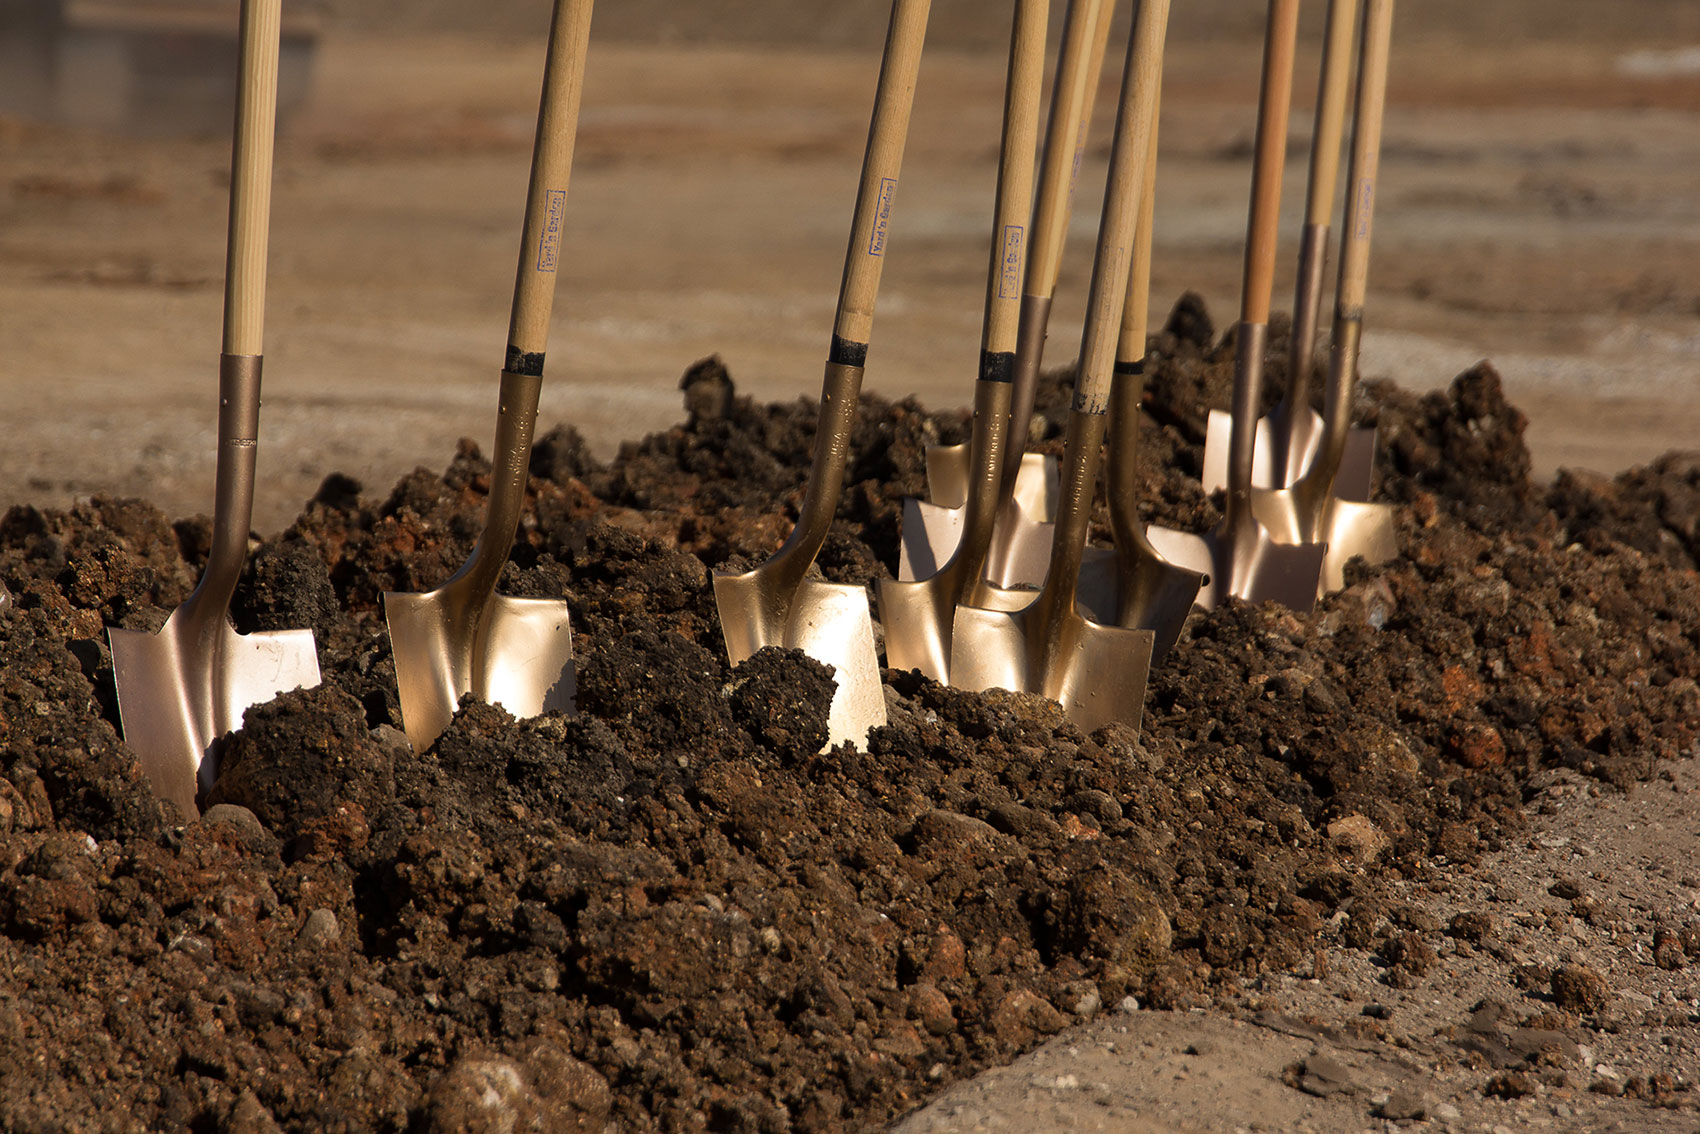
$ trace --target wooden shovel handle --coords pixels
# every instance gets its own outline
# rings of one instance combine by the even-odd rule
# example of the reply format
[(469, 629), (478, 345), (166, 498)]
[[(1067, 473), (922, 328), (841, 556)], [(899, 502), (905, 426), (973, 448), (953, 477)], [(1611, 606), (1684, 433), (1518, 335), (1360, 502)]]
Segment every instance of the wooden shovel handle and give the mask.
[(232, 165), (223, 338), (223, 353), (232, 356), (254, 356), (262, 354), (281, 22), (281, 0), (244, 0), (241, 11), (240, 60)]
[(836, 315), (832, 362), (859, 366), (866, 354), (880, 281), (929, 14), (931, 0), (895, 0), (880, 75)]
[(1154, 154), (1152, 144), (1170, 0), (1142, 0), (1131, 39), (1089, 299), (1074, 400), (1074, 411), (1101, 415), (1106, 412), (1127, 297), (1134, 240), (1141, 209), (1141, 195)]
[(1255, 150), (1255, 158), (1242, 292), (1241, 323), (1267, 325), (1270, 307), (1277, 245), (1282, 176), (1285, 162), (1298, 17), (1298, 0), (1270, 0)]
[(1153, 255), (1155, 197), (1160, 107), (1160, 93), (1152, 102), (1149, 147), (1140, 204), (1140, 211), (1134, 238), (1132, 261), (1116, 356), (1116, 368), (1118, 372), (1139, 366), (1146, 355), (1151, 275)]
[(1020, 301), (1025, 281), (1031, 235), (1030, 224), (1050, 0), (1017, 0), (1011, 41), (990, 270), (982, 346), (983, 357), (988, 360), (1006, 355), (1011, 369), (1018, 340)]
[(1366, 296), (1373, 209), (1378, 175), (1394, 8), (1393, 0), (1369, 0), (1363, 32), (1359, 87), (1357, 101), (1336, 304), (1337, 318), (1360, 319)]
[(1336, 300), (1322, 442), (1309, 470), (1295, 487), (1310, 515), (1321, 516), (1343, 456), (1350, 425), (1352, 394), (1355, 383), (1367, 281), (1371, 230), (1385, 100), (1393, 16), (1393, 0), (1369, 0), (1360, 49), (1360, 64), (1347, 199)]
[(1327, 226), (1331, 221), (1339, 167), (1346, 106), (1350, 91), (1354, 34), (1361, 0), (1330, 0), (1310, 163), (1307, 196), (1307, 224)]
[(1129, 45), (1102, 214), (1064, 458), (1055, 531), (1042, 601), (1053, 606), (1073, 601), (1090, 518), (1112, 386), (1114, 364), (1126, 299), (1132, 248), (1141, 203), (1139, 197), (1152, 156), (1153, 113), (1162, 75), (1162, 59), (1170, 6), (1169, 0), (1141, 0)]
[(540, 107), (504, 369), (511, 373), (533, 377), (542, 375), (554, 297), (561, 262), (566, 202), (577, 134), (593, 0), (556, 0), (544, 76)]
[(1035, 210), (1025, 294), (1047, 299), (1053, 295), (1066, 242), (1075, 178), (1089, 125), (1114, 14), (1115, 0), (1071, 0), (1066, 16), (1058, 59)]

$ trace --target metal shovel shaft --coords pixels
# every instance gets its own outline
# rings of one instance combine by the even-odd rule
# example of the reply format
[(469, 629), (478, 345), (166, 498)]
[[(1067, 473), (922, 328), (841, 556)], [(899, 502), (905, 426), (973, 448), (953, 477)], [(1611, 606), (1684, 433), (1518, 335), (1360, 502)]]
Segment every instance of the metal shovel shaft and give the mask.
[(1353, 136), (1344, 231), (1338, 277), (1328, 384), (1325, 398), (1323, 439), (1310, 469), (1294, 486), (1309, 516), (1314, 516), (1313, 529), (1321, 525), (1322, 504), (1333, 495), (1333, 486), (1347, 443), (1365, 303), (1392, 23), (1392, 0), (1370, 0), (1363, 30), (1362, 59)]
[[(1019, 455), (1025, 448), (1034, 407), (1053, 297), (1066, 240), (1074, 191), (1092, 115), (1116, 4), (1111, 0), (1070, 0), (1062, 34), (1033, 215), (1033, 237), (1023, 289), (1009, 433), (1011, 450)], [(1019, 460), (1006, 463), (999, 508), (1015, 520), (1010, 504)]]
[(1301, 474), (1304, 444), (1300, 432), (1309, 419), (1312, 371), (1321, 306), (1341, 146), (1352, 65), (1352, 44), (1360, 0), (1330, 0), (1309, 166), (1306, 221), (1301, 239), (1293, 316), (1288, 386), (1277, 413), (1275, 469), (1285, 473), (1282, 484), (1290, 484)]
[(828, 356), (810, 474), (797, 525), (766, 566), (775, 607), (789, 607), (789, 592), (800, 583), (824, 542), (841, 495), (873, 321), (931, 0), (895, 0), (879, 80)]

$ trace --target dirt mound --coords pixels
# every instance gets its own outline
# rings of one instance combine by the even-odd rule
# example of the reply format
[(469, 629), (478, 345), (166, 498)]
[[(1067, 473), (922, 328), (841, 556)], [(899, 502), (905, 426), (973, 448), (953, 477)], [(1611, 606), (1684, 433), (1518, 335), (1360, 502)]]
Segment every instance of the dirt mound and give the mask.
[[(953, 1081), (1133, 996), (1155, 1007), (1197, 1006), (1306, 956), (1323, 921), (1343, 915), (1396, 971), (1422, 944), (1377, 938), (1380, 879), (1474, 856), (1519, 828), (1529, 777), (1554, 765), (1624, 784), (1691, 750), (1700, 721), (1700, 583), (1692, 569), (1692, 459), (1673, 458), (1610, 486), (1563, 479), (1544, 500), (1530, 484), (1520, 418), (1485, 365), (1427, 397), (1371, 386), (1360, 409), (1382, 426), (1382, 495), (1397, 504), (1402, 560), (1365, 571), (1308, 616), (1235, 604), (1193, 621), (1152, 685), (1143, 735), (1115, 726), (1085, 736), (1042, 699), (946, 689), (912, 674), (888, 673), (891, 722), (858, 749), (820, 753), (831, 674), (800, 654), (767, 650), (735, 669), (724, 662), (708, 572), (765, 556), (784, 535), (807, 473), (815, 406), (753, 404), (712, 359), (685, 375), (689, 420), (598, 465), (568, 428), (540, 442), (506, 594), (566, 595), (574, 614), (581, 716), (523, 721), (470, 701), (429, 753), (410, 753), (400, 731), (379, 595), (434, 586), (465, 557), (477, 535), (490, 466), (466, 443), (442, 476), (417, 471), (380, 501), (333, 475), (291, 528), (255, 553), (237, 617), (242, 629), (312, 626), (326, 683), (254, 709), (227, 746), (206, 816), (186, 825), (152, 797), (119, 739), (104, 625), (154, 626), (191, 588), (207, 546), (205, 521), (170, 522), (143, 502), (99, 500), (60, 514), (16, 507), (0, 523), (0, 574), (17, 599), (0, 617), (0, 966), (0, 1125), (8, 1129), (389, 1130), (870, 1129)], [(869, 398), (859, 416), (849, 483), (820, 567), (830, 579), (865, 582), (894, 568), (901, 497), (921, 490), (923, 446), (963, 436), (964, 417)], [(1143, 458), (1153, 519), (1198, 527), (1217, 514), (1196, 485), (1205, 401), (1225, 405), (1233, 352), (1189, 301), (1158, 338)], [(1635, 518), (1649, 493), (1668, 502), (1655, 529)], [(1060, 404), (1065, 375), (1048, 386), (1047, 413)]]

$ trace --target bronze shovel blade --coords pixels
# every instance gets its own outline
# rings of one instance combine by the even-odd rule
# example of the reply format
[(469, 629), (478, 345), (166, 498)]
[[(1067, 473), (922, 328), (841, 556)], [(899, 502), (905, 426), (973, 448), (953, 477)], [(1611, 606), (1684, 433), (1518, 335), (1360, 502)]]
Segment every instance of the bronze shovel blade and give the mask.
[(306, 629), (238, 635), (221, 608), (204, 614), (186, 604), (176, 610), (157, 634), (112, 628), (108, 631), (125, 742), (136, 754), (157, 795), (176, 804), (186, 817), (197, 815), (196, 798), (201, 789), (210, 788), (217, 769), (212, 750), (219, 739), (242, 726), (245, 709), (297, 688), (315, 688), (321, 681), (312, 631)]
[[(1323, 417), (1308, 406), (1299, 417), (1285, 464), (1279, 468), (1279, 437), (1283, 428), (1276, 413), (1259, 418), (1254, 441), (1254, 462), (1251, 482), (1254, 488), (1290, 488), (1311, 466), (1320, 448), (1324, 431)], [(1357, 425), (1348, 432), (1344, 451), (1334, 485), (1336, 495), (1349, 500), (1368, 501), (1372, 494), (1372, 475), (1377, 446), (1376, 429)], [(1201, 483), (1206, 494), (1226, 489), (1232, 414), (1214, 409), (1208, 415)]]
[[(996, 688), (1040, 693), (1060, 703), (1071, 721), (1086, 733), (1118, 720), (1136, 729), (1141, 725), (1153, 640), (1152, 631), (1100, 625), (1068, 610), (1049, 617), (1042, 613), (1038, 601), (1011, 613), (960, 605), (956, 612), (953, 639), (960, 647), (952, 655), (951, 683), (963, 689), (981, 691)], [(1048, 630), (1058, 634), (1054, 651), (1043, 648)]]
[[(968, 499), (970, 475), (968, 442), (954, 445), (929, 446), (925, 452), (927, 487), (926, 502), (945, 508), (954, 509), (965, 507)], [(1041, 453), (1023, 453), (1013, 495), (1032, 519), (1043, 522), (1054, 519), (1058, 490), (1058, 472), (1055, 458)]]
[(522, 719), (549, 711), (572, 712), (576, 689), (568, 606), (564, 601), (489, 594), (471, 632), (460, 632), (455, 588), (448, 585), (430, 593), (386, 593), (384, 611), (394, 654), (410, 660), (395, 670), (402, 714), (409, 739), (417, 751), (425, 751), (447, 727), (462, 697), (469, 693)]
[(782, 615), (772, 609), (775, 589), (762, 568), (737, 575), (715, 575), (713, 584), (729, 658), (736, 665), (767, 645), (800, 649), (816, 660), (833, 667), (836, 687), (828, 718), (828, 747), (848, 742), (864, 746), (869, 729), (885, 722), (886, 714), (866, 588), (806, 579), (796, 586)]

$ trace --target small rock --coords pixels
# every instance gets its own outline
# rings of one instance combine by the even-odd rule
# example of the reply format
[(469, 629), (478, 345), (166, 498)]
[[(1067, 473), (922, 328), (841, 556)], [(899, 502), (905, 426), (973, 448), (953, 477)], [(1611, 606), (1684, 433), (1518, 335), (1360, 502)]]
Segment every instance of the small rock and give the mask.
[(260, 820), (260, 816), (234, 802), (220, 802), (206, 809), (206, 814), (202, 814), (201, 821), (210, 825), (217, 825), (222, 822), (234, 827), (251, 840), (266, 840), (272, 836)]
[(1571, 879), (1561, 877), (1549, 886), (1548, 893), (1553, 896), (1568, 901), (1573, 900), (1581, 896), (1582, 892), (1578, 883)]
[(1080, 1019), (1089, 1019), (1097, 1014), (1102, 1006), (1102, 999), (1096, 984), (1092, 982), (1079, 982), (1070, 985), (1066, 991), (1066, 1004), (1070, 1013)]
[(1533, 1093), (1534, 1086), (1529, 1077), (1521, 1072), (1507, 1071), (1492, 1076), (1483, 1087), (1484, 1096), (1507, 1099), (1516, 1099)]
[(953, 981), (962, 979), (966, 974), (966, 948), (959, 936), (947, 929), (941, 929), (930, 945), (923, 972), (935, 981)]
[(251, 1090), (244, 1090), (238, 1097), (222, 1130), (223, 1134), (281, 1134), (280, 1128), (272, 1115), (259, 1101)]
[(1461, 1118), (1461, 1111), (1454, 1105), (1443, 1102), (1436, 1105), (1430, 1109), (1429, 1116), (1434, 1120), (1442, 1122), (1454, 1122)]
[(1315, 1097), (1323, 1098), (1342, 1093), (1357, 1093), (1358, 1086), (1350, 1069), (1332, 1058), (1314, 1053), (1302, 1062), (1288, 1069), (1287, 1081), (1291, 1086)]
[(1429, 1112), (1429, 1102), (1416, 1088), (1404, 1087), (1396, 1090), (1375, 1110), (1378, 1116), (1388, 1120), (1399, 1121), (1423, 1119)]
[(1392, 1009), (1384, 1005), (1376, 1004), (1365, 1005), (1362, 1011), (1362, 1015), (1376, 1020), (1389, 1020), (1392, 1015)]
[(1388, 837), (1368, 818), (1359, 814), (1352, 814), (1330, 822), (1326, 829), (1329, 840), (1338, 851), (1363, 864), (1372, 863), (1382, 855), (1390, 844)]
[(1065, 1026), (1066, 1020), (1048, 1001), (1029, 989), (1018, 989), (1006, 995), (992, 1014), (989, 1022), (994, 1033), (1005, 1042), (1024, 1044), (1032, 1037), (1054, 1034)]
[(518, 1065), (505, 1057), (465, 1057), (451, 1067), (434, 1083), (425, 1102), (424, 1130), (429, 1134), (513, 1134), (518, 1131), (542, 1129), (541, 1102)]
[(298, 944), (310, 948), (325, 948), (337, 942), (340, 936), (340, 929), (338, 921), (333, 911), (321, 908), (311, 911), (298, 937)]
[(538, 1129), (555, 1134), (602, 1134), (613, 1106), (613, 1095), (607, 1080), (592, 1067), (576, 1058), (558, 1044), (541, 1038), (527, 1047), (521, 1054), (530, 1084), (538, 1099), (542, 1121)]
[(1668, 928), (1662, 927), (1655, 931), (1653, 942), (1653, 954), (1655, 962), (1659, 968), (1668, 971), (1677, 971), (1685, 967), (1686, 957), (1680, 934)]
[(1556, 1004), (1562, 1009), (1580, 1013), (1601, 1011), (1609, 1005), (1612, 999), (1611, 989), (1602, 976), (1586, 965), (1564, 965), (1551, 975), (1551, 990)]
[(948, 997), (935, 986), (927, 983), (920, 983), (909, 990), (909, 1011), (930, 1034), (937, 1036), (947, 1035), (956, 1029), (956, 1020)]
[(1482, 912), (1469, 911), (1456, 914), (1450, 921), (1446, 929), (1447, 936), (1475, 945), (1481, 945), (1492, 932), (1493, 924), (1490, 916)]

